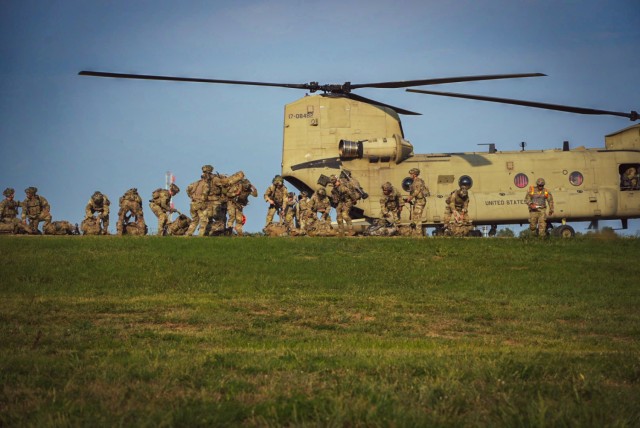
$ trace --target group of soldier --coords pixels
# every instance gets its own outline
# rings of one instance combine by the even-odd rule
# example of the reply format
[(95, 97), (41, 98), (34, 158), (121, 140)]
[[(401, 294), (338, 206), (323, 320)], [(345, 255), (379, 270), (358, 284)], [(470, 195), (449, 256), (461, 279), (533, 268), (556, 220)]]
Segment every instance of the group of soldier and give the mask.
[[(229, 176), (214, 172), (213, 165), (203, 165), (200, 179), (188, 185), (186, 192), (190, 200), (190, 217), (174, 209), (171, 200), (181, 190), (173, 182), (168, 189), (158, 188), (153, 193), (148, 205), (158, 220), (157, 235), (193, 236), (198, 229), (198, 236), (229, 235), (243, 235), (243, 226), (246, 220), (243, 211), (251, 196), (257, 197), (257, 190), (241, 170)], [(263, 232), (270, 236), (296, 236), (300, 235), (319, 236), (354, 235), (355, 231), (350, 213), (353, 206), (368, 196), (356, 179), (346, 169), (338, 176), (321, 176), (318, 181), (319, 187), (310, 195), (303, 190), (298, 197), (287, 190), (282, 176), (276, 175), (263, 195), (268, 207)], [(85, 216), (79, 228), (66, 221), (52, 222), (49, 203), (43, 196), (37, 194), (37, 187), (25, 188), (26, 198), (21, 202), (15, 201), (15, 190), (7, 187), (2, 194), (6, 197), (0, 204), (0, 233), (40, 234), (39, 223), (44, 222), (42, 232), (46, 234), (71, 234), (108, 235), (111, 201), (98, 190), (91, 196), (85, 208)], [(366, 235), (378, 236), (407, 235), (422, 235), (421, 220), (430, 192), (417, 167), (408, 171), (411, 178), (408, 197), (402, 197), (389, 181), (381, 185), (380, 218), (365, 231)], [(462, 182), (458, 189), (451, 192), (446, 201), (442, 234), (453, 236), (466, 236), (473, 227), (469, 214), (469, 183)], [(148, 231), (142, 207), (143, 201), (136, 188), (128, 189), (120, 198), (116, 231), (118, 235), (145, 235)], [(525, 201), (529, 209), (530, 229), (543, 237), (546, 233), (546, 217), (553, 215), (553, 197), (545, 187), (545, 180), (541, 178), (527, 192)], [(407, 203), (410, 207), (408, 224), (401, 224), (401, 213)], [(337, 231), (332, 227), (330, 213), (332, 207), (336, 212)], [(178, 214), (177, 219), (171, 220), (173, 212)], [(273, 222), (277, 213), (279, 222)]]

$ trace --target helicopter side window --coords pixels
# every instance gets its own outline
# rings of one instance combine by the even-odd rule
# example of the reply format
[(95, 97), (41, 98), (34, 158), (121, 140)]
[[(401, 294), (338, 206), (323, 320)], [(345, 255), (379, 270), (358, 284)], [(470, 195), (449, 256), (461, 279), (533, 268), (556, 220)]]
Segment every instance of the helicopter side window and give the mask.
[(570, 183), (574, 186), (580, 186), (584, 182), (584, 178), (582, 174), (578, 171), (574, 171), (569, 175), (569, 179)]
[(623, 164), (619, 166), (620, 180), (620, 189), (623, 191), (627, 191), (640, 190), (640, 179), (639, 175), (640, 165), (636, 164)]
[(528, 177), (526, 174), (522, 173), (518, 173), (514, 178), (514, 183), (516, 187), (520, 188), (524, 188), (528, 185), (529, 181)]

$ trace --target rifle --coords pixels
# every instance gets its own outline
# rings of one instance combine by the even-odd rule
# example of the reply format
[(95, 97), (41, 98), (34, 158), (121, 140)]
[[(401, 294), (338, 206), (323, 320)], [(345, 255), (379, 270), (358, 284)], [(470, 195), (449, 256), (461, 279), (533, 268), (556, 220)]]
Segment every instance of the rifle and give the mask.
[(347, 182), (351, 183), (351, 184), (360, 195), (363, 200), (367, 199), (369, 196), (362, 188), (359, 183), (351, 178), (351, 172), (347, 170), (343, 169), (340, 174), (340, 178), (344, 178)]

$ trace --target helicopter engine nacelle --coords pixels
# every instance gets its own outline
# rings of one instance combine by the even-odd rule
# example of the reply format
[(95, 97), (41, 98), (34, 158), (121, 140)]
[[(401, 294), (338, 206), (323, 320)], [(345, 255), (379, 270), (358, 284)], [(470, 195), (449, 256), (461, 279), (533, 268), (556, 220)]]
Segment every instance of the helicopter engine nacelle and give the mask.
[(397, 164), (414, 155), (413, 151), (413, 147), (409, 141), (403, 139), (398, 135), (394, 135), (393, 139), (387, 138), (379, 138), (375, 139), (358, 141), (340, 140), (339, 145), (339, 155), (342, 160), (356, 159), (360, 159), (364, 158), (386, 162), (393, 160)]

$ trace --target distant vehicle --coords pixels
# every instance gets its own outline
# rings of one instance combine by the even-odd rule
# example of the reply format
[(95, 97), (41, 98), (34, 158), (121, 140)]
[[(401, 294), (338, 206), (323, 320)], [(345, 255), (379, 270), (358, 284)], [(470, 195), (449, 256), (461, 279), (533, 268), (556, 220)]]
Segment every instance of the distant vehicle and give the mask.
[[(582, 147), (570, 148), (566, 142), (562, 149), (508, 151), (497, 151), (493, 145), (483, 152), (415, 154), (412, 144), (405, 139), (399, 114), (420, 114), (353, 94), (352, 90), (362, 88), (398, 88), (470, 81), (545, 76), (539, 73), (471, 76), (362, 84), (322, 85), (317, 83), (289, 84), (84, 71), (79, 75), (119, 78), (284, 87), (323, 93), (304, 97), (285, 106), (281, 175), (300, 191), (314, 192), (325, 176), (345, 174), (356, 180), (370, 197), (359, 201), (352, 211), (352, 217), (372, 221), (380, 217), (381, 185), (387, 181), (407, 192), (412, 182), (408, 170), (418, 167), (431, 192), (421, 220), (409, 219), (409, 210), (402, 210), (401, 223), (417, 222), (425, 229), (434, 226), (436, 234), (442, 229), (446, 197), (461, 184), (469, 186), (470, 216), (476, 226), (490, 226), (489, 235), (494, 235), (498, 225), (528, 223), (528, 211), (524, 201), (525, 193), (538, 177), (543, 177), (554, 197), (556, 214), (549, 220), (558, 224), (553, 233), (566, 237), (574, 236), (575, 231), (567, 223), (573, 221), (589, 221), (595, 228), (600, 220), (621, 220), (623, 228), (627, 228), (628, 219), (640, 218), (640, 188), (625, 184), (624, 175), (633, 169), (640, 171), (640, 125), (635, 125), (606, 136), (604, 148), (588, 149)], [(626, 113), (491, 97), (406, 89), (411, 92), (466, 98), (584, 114), (621, 116), (634, 121), (638, 120), (638, 112)]]

